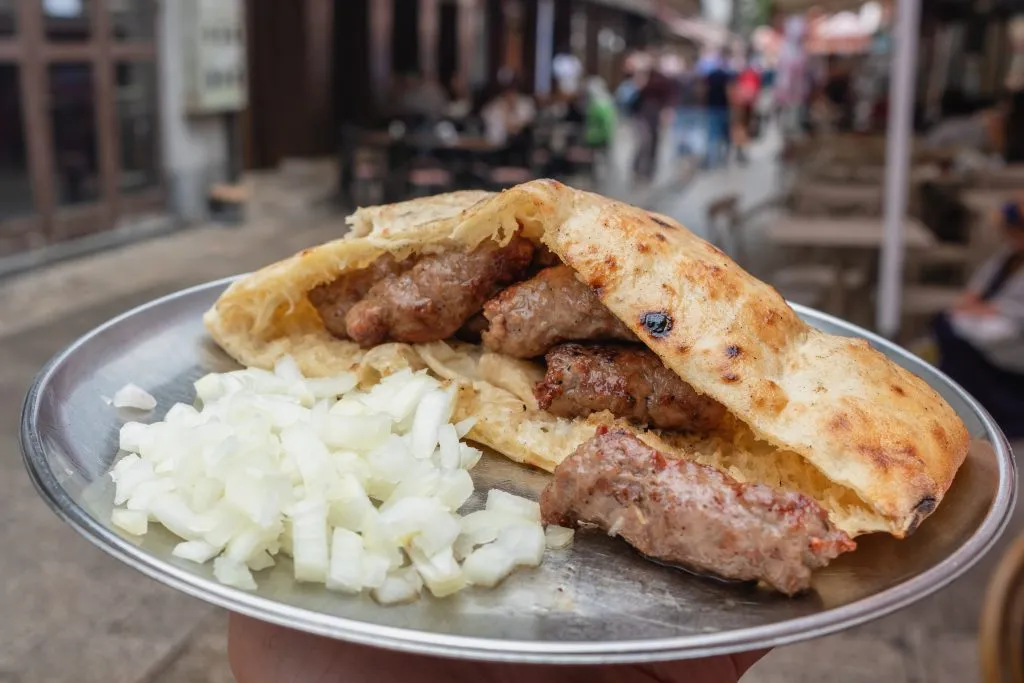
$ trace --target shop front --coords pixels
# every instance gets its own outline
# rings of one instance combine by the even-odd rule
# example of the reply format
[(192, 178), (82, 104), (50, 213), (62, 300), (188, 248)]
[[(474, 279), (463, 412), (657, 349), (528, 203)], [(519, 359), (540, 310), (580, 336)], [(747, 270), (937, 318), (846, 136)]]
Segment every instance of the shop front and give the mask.
[(0, 0), (0, 258), (113, 229), (126, 219), (163, 209), (164, 199), (159, 160), (159, 101), (156, 34), (158, 6), (155, 0)]

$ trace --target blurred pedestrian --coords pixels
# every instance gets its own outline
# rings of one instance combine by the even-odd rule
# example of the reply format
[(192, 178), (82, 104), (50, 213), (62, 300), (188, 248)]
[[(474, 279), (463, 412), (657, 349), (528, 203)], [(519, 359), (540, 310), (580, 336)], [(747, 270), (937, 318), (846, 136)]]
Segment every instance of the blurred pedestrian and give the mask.
[(735, 77), (729, 65), (729, 55), (725, 52), (711, 66), (704, 79), (705, 106), (707, 125), (707, 149), (705, 159), (705, 168), (715, 168), (727, 162), (730, 154), (730, 91)]
[(731, 136), (732, 146), (735, 150), (737, 162), (744, 166), (747, 162), (747, 151), (754, 122), (755, 107), (759, 98), (761, 86), (761, 79), (759, 74), (752, 64), (748, 62), (741, 68), (732, 91), (731, 103)]
[(612, 141), (616, 127), (616, 114), (614, 102), (603, 78), (595, 75), (587, 79), (587, 94), (584, 135), (584, 141), (587, 146), (600, 153), (606, 152)]
[(482, 115), (488, 140), (495, 145), (508, 145), (511, 138), (521, 135), (533, 122), (536, 115), (536, 109), (533, 99), (521, 92), (517, 80), (513, 79), (503, 86), (499, 93), (483, 108)]
[(636, 120), (639, 124), (639, 139), (634, 164), (635, 178), (641, 183), (650, 183), (654, 178), (661, 138), (661, 128), (665, 112), (672, 106), (673, 82), (656, 67), (651, 71), (644, 84), (640, 89), (636, 106)]
[(940, 355), (940, 368), (958, 382), (986, 408), (1010, 438), (1024, 438), (1024, 203), (1009, 202), (1003, 207), (1000, 218), (1004, 231), (1004, 243), (993, 256), (984, 263), (972, 277), (965, 291), (948, 312), (938, 316), (935, 325), (935, 333)]
[(681, 72), (677, 78), (675, 99), (676, 107), (675, 129), (677, 153), (681, 156), (694, 156), (703, 154), (705, 146), (704, 134), (706, 127), (703, 114), (702, 105), (704, 96), (702, 79), (695, 68), (684, 63)]

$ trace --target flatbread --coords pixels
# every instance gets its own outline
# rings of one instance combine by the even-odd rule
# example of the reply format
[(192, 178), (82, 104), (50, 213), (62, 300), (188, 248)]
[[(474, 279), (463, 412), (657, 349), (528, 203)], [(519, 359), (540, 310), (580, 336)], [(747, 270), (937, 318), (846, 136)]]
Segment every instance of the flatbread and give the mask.
[(881, 530), (901, 537), (913, 530), (940, 502), (967, 453), (968, 432), (951, 407), (927, 384), (871, 348), (867, 342), (825, 334), (804, 324), (774, 289), (746, 273), (720, 251), (668, 218), (542, 179), (493, 195), (458, 193), (424, 201), (426, 221), (416, 222), (415, 202), (364, 210), (360, 231), (268, 267), (233, 284), (204, 318), (212, 337), (242, 364), (268, 367), (283, 354), (292, 354), (306, 373), (318, 376), (356, 367), (362, 372), (426, 365), (433, 373), (473, 388), (460, 393), (459, 412), (480, 418), (470, 437), (515, 460), (550, 470), (612, 416), (605, 414), (586, 420), (563, 420), (537, 410), (523, 391), (535, 370), (461, 344), (389, 345), (367, 352), (327, 334), (305, 293), (388, 252), (397, 257), (452, 248), (471, 249), (487, 238), (506, 244), (517, 231), (548, 246), (674, 371), (698, 391), (723, 403), (735, 418), (729, 430), (703, 437), (641, 431), (641, 438), (667, 452), (718, 466), (742, 481), (756, 481), (802, 491), (822, 502), (838, 526), (852, 535)]

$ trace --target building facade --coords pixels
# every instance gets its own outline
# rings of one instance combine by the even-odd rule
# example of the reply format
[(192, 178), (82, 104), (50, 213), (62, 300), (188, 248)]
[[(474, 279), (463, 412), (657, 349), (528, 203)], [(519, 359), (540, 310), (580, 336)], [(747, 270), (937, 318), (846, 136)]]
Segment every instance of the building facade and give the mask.
[[(616, 82), (626, 50), (649, 42), (658, 34), (658, 12), (683, 0), (393, 0), (0, 0), (0, 274), (10, 271), (6, 264), (36, 250), (57, 247), (63, 252), (82, 238), (132, 236), (133, 227), (156, 218), (172, 226), (204, 219), (211, 185), (229, 177), (234, 167), (273, 168), (285, 158), (334, 155), (343, 124), (372, 122), (397, 75), (414, 71), (447, 85), (458, 80), (476, 90), (494, 82), (500, 72), (515, 72), (526, 89), (543, 93), (551, 89), (553, 56), (571, 51), (589, 72)], [(195, 89), (204, 86), (218, 92), (243, 88), (248, 100), (233, 107), (196, 107)], [(220, 50), (213, 64), (236, 48), (243, 55), (239, 69), (197, 70), (196, 59), (210, 50)], [(234, 7), (240, 22), (237, 28), (197, 23), (197, 15), (222, 15)]]
[(189, 115), (183, 93), (183, 17), (188, 3), (176, 0), (0, 0), (0, 272), (11, 257), (120, 229), (127, 234), (135, 222), (154, 217), (203, 218), (205, 211), (204, 197), (209, 181), (224, 176), (226, 132), (218, 117)]

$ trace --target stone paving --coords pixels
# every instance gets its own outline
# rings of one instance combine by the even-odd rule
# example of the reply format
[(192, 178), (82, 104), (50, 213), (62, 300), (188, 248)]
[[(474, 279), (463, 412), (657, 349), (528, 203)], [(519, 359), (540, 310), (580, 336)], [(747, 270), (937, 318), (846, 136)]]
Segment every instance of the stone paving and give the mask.
[[(137, 304), (190, 285), (250, 269), (341, 233), (343, 225), (337, 217), (311, 220), (267, 219), (236, 228), (204, 227), (63, 264), (0, 283), (0, 521), (0, 574), (3, 578), (0, 607), (0, 683), (73, 682), (225, 683), (232, 680), (225, 662), (224, 613), (145, 578), (93, 548), (47, 510), (24, 475), (17, 442), (17, 421), (22, 397), (36, 370), (54, 353), (88, 329)], [(876, 683), (961, 683), (978, 680), (975, 624), (987, 579), (1007, 542), (1023, 528), (1019, 513), (1005, 539), (979, 566), (939, 594), (896, 614), (839, 635), (775, 650), (746, 676), (746, 683), (791, 683), (829, 680)], [(738, 188), (747, 200), (750, 189), (764, 187), (765, 171), (756, 164), (744, 171), (718, 172), (699, 177), (686, 192), (666, 192), (655, 208), (670, 213), (699, 230), (704, 203), (724, 188)]]

